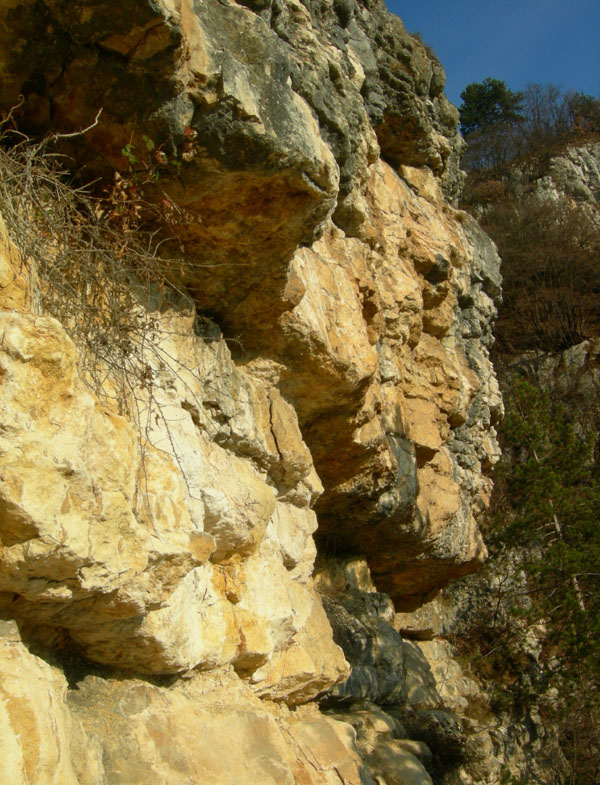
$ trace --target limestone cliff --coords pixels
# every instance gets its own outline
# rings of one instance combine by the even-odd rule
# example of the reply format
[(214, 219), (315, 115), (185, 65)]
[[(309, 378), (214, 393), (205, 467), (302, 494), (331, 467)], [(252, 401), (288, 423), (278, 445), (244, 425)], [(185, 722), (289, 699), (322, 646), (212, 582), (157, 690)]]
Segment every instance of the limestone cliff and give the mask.
[[(0, 253), (0, 413), (0, 602), (2, 613), (3, 778), (23, 785), (170, 783), (363, 783), (430, 782), (426, 767), (441, 772), (440, 754), (411, 739), (410, 654), (394, 626), (395, 610), (414, 609), (454, 577), (476, 570), (486, 555), (476, 522), (490, 499), (488, 471), (498, 456), (494, 426), (503, 408), (488, 353), (500, 284), (496, 249), (471, 218), (451, 206), (461, 184), (456, 110), (443, 98), (444, 70), (379, 2), (144, 0), (78, 2), (15, 0), (0, 9), (0, 102), (24, 133), (51, 133), (79, 174), (113, 181), (136, 166), (146, 173), (145, 200), (168, 204), (170, 223), (162, 247), (167, 285), (131, 278), (130, 314), (148, 327), (120, 350), (137, 358), (124, 386), (99, 352), (92, 386), (80, 334), (46, 295), (47, 279), (36, 255), (27, 256), (15, 226), (29, 207), (4, 205)], [(55, 253), (60, 244), (50, 228), (39, 237)], [(360, 700), (363, 723), (353, 720)]]

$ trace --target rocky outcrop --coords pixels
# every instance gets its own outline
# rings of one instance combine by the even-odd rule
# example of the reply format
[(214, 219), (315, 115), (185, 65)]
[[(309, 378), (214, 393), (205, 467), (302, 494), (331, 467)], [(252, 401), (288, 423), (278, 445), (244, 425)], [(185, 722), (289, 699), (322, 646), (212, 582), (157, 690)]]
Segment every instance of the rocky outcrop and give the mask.
[(600, 142), (592, 142), (576, 145), (570, 144), (560, 153), (547, 156), (540, 164), (540, 171), (536, 173), (535, 182), (535, 190), (540, 197), (556, 199), (567, 197), (575, 203), (587, 202), (594, 205), (600, 202)]
[(502, 370), (508, 376), (518, 373), (533, 380), (544, 389), (552, 390), (559, 398), (568, 399), (570, 406), (577, 410), (582, 420), (593, 418), (598, 408), (598, 398), (600, 387), (600, 341), (596, 338), (575, 345), (559, 353), (536, 351), (525, 352)]
[[(455, 748), (455, 719), (437, 716), (440, 698), (423, 651), (400, 636), (395, 611), (415, 609), (452, 578), (477, 570), (487, 553), (476, 523), (490, 499), (489, 469), (498, 456), (494, 427), (503, 407), (488, 355), (500, 282), (496, 249), (473, 220), (450, 205), (461, 183), (456, 111), (444, 99), (442, 66), (377, 2), (189, 2), (16, 0), (0, 10), (0, 73), (7, 130), (15, 120), (29, 133), (49, 132), (81, 173), (133, 183), (168, 216), (163, 279), (133, 282), (132, 310), (147, 327), (122, 343), (138, 359), (126, 381), (98, 354), (92, 384), (78, 333), (44, 298), (44, 269), (24, 254), (8, 208), (0, 234), (0, 612), (7, 621), (4, 653), (14, 673), (6, 689), (6, 778), (25, 783), (129, 784), (138, 782), (429, 783), (451, 755), (428, 747)], [(33, 750), (23, 740), (34, 725), (43, 736), (50, 715), (57, 731)], [(417, 710), (429, 712), (426, 740), (414, 730)], [(51, 228), (42, 239), (54, 248)]]
[[(486, 353), (497, 278), (481, 236), (468, 220), (464, 227), (435, 204), (417, 195), (383, 164), (373, 167), (371, 222), (380, 246), (374, 249), (331, 226), (311, 249), (300, 249), (291, 261), (287, 287), (299, 299), (264, 336), (266, 354), (245, 353), (234, 367), (225, 344), (201, 342), (190, 333), (193, 316), (173, 313), (162, 317), (161, 362), (152, 357), (154, 421), (141, 427), (153, 446), (173, 452), (186, 489), (179, 493), (204, 542), (207, 534), (216, 538), (213, 562), (259, 546), (279, 497), (288, 520), (325, 490), (316, 506), (320, 521), (319, 540), (333, 548), (365, 553), (379, 584), (396, 598), (413, 602), (451, 577), (473, 569), (485, 555), (473, 515), (485, 506), (490, 483), (482, 472), (495, 458), (492, 423), (500, 415), (500, 400)], [(67, 385), (78, 435), (69, 434), (69, 442), (84, 444), (91, 434), (84, 418), (94, 419), (92, 400), (76, 377), (74, 349), (56, 324), (33, 317), (7, 315), (8, 325), (29, 347), (23, 356), (7, 345), (7, 361), (14, 362), (14, 404), (34, 415), (23, 391), (34, 355), (40, 355), (40, 380), (54, 396), (53, 372)], [(130, 476), (121, 478), (126, 498), (135, 492), (136, 436), (119, 425), (114, 437), (127, 443), (110, 448), (134, 461)], [(233, 455), (238, 488), (207, 491)], [(51, 372), (46, 360), (49, 344), (67, 357)], [(307, 510), (301, 529), (310, 534), (316, 525)], [(147, 391), (137, 389), (138, 400), (147, 400)], [(180, 357), (175, 367), (167, 357)], [(241, 509), (253, 509), (250, 519)]]
[[(176, 422), (166, 426), (169, 402), (163, 403), (158, 427), (154, 421), (153, 446), (141, 443), (133, 428), (121, 417), (103, 409), (82, 384), (76, 366), (76, 349), (55, 319), (4, 311), (2, 329), (3, 363), (2, 586), (4, 610), (39, 635), (67, 634), (92, 660), (148, 673), (166, 673), (233, 663), (240, 671), (254, 670), (310, 623), (318, 631), (322, 614), (310, 589), (310, 573), (315, 551), (309, 538), (317, 523), (307, 506), (310, 490), (296, 504), (277, 500), (274, 491), (252, 466), (211, 441), (199, 439), (190, 411), (180, 407)], [(245, 423), (238, 408), (238, 425), (265, 460), (269, 458), (266, 436), (253, 416)], [(278, 416), (288, 429), (287, 448), (295, 459), (304, 447), (293, 416), (281, 400)], [(211, 347), (203, 379), (210, 378), (212, 363), (227, 365), (228, 357), (223, 345)], [(193, 395), (192, 379), (164, 375), (164, 385), (180, 384), (179, 395)], [(346, 667), (334, 648), (321, 652), (333, 669)], [(161, 439), (172, 442), (178, 464), (165, 455)], [(309, 477), (310, 464), (296, 474)], [(158, 385), (154, 400), (161, 401)]]
[(0, 626), (0, 666), (2, 670), (0, 722), (2, 729), (2, 772), (5, 779), (23, 785), (36, 782), (45, 785), (64, 783), (68, 785), (79, 785), (72, 755), (71, 745), (81, 729), (71, 716), (66, 705), (67, 684), (64, 676), (45, 662), (30, 654), (21, 642), (17, 625), (13, 622), (1, 621)]
[[(5, 7), (2, 22), (11, 33), (3, 49), (1, 104), (16, 105), (23, 94), (23, 127), (73, 131), (90, 125), (102, 108), (100, 121), (71, 152), (92, 172), (125, 167), (124, 147), (136, 170), (156, 169), (161, 178), (157, 191), (178, 206), (178, 235), (185, 244), (188, 263), (186, 280), (201, 304), (236, 332), (243, 328), (247, 345), (253, 336), (256, 310), (261, 309), (263, 325), (287, 307), (281, 299), (289, 257), (300, 244), (309, 244), (322, 232), (323, 223), (333, 211), (337, 225), (352, 235), (364, 233), (364, 195), (371, 165), (381, 152), (392, 164), (427, 165), (456, 193), (458, 174), (457, 112), (443, 96), (444, 70), (381, 4), (335, 3), (251, 3), (129, 0), (125, 5), (105, 0), (90, 5), (28, 0)], [(205, 269), (220, 265), (218, 277)]]
[(42, 785), (98, 785), (102, 783), (194, 782), (229, 783), (305, 783), (313, 785), (343, 781), (355, 785), (372, 785), (373, 781), (352, 746), (352, 737), (345, 725), (323, 716), (310, 705), (292, 714), (286, 707), (259, 700), (231, 671), (208, 676), (196, 673), (168, 688), (133, 679), (110, 680), (89, 676), (79, 682), (76, 689), (67, 690), (67, 681), (59, 670), (28, 652), (21, 642), (15, 626), (3, 621), (0, 633), (0, 660), (2, 668), (2, 772), (5, 779), (24, 785), (35, 783)]
[(507, 204), (520, 204), (524, 200), (533, 198), (539, 202), (557, 205), (566, 205), (572, 208), (583, 207), (588, 217), (597, 221), (597, 210), (600, 199), (600, 143), (592, 138), (587, 141), (556, 141), (554, 145), (506, 163), (501, 169), (476, 171), (468, 179), (461, 204), (479, 219), (500, 198), (504, 198)]

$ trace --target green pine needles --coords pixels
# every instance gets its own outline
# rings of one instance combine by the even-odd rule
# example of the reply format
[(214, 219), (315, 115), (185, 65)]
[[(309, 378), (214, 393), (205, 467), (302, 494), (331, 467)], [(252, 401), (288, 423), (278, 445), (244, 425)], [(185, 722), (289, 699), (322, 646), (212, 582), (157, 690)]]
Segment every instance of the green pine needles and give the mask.
[(515, 377), (505, 392), (506, 415), (500, 429), (505, 455), (496, 472), (495, 502), (488, 539), (494, 552), (514, 554), (513, 568), (522, 570), (523, 580), (501, 600), (511, 633), (503, 638), (496, 653), (503, 658), (502, 673), (510, 662), (527, 663), (531, 649), (531, 632), (538, 643), (537, 662), (532, 672), (512, 673), (512, 683), (526, 704), (538, 703), (544, 716), (558, 731), (560, 750), (569, 767), (569, 782), (585, 785), (598, 785), (600, 774), (600, 521), (600, 459), (597, 427), (591, 421), (577, 421), (576, 407), (568, 407), (522, 377)]
[(597, 433), (569, 419), (564, 403), (551, 401), (551, 395), (518, 376), (505, 396), (507, 411), (501, 429), (506, 458), (498, 469), (497, 481), (501, 489), (495, 511), (495, 536), (505, 545), (519, 548), (527, 577), (531, 602), (529, 613), (532, 621), (544, 623), (546, 630), (546, 646), (555, 646), (561, 668), (584, 665), (600, 675), (600, 468), (596, 451)]

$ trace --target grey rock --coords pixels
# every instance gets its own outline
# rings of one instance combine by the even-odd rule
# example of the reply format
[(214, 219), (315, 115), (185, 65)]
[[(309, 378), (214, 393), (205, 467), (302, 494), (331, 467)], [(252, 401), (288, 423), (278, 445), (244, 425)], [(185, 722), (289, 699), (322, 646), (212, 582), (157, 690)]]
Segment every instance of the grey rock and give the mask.
[(582, 145), (569, 145), (561, 154), (551, 157), (547, 165), (546, 173), (539, 178), (536, 184), (536, 191), (541, 195), (546, 194), (552, 198), (558, 198), (563, 194), (577, 202), (588, 202), (593, 204), (600, 201), (600, 142), (590, 142)]
[(472, 284), (480, 283), (484, 292), (495, 302), (500, 303), (502, 294), (501, 284), (502, 280), (500, 270), (501, 261), (494, 243), (483, 231), (477, 222), (469, 216), (465, 216), (465, 228), (468, 236), (473, 245), (474, 252), (473, 256), (474, 260), (472, 271)]
[(458, 717), (451, 712), (439, 710), (429, 710), (411, 711), (404, 709), (389, 709), (390, 714), (405, 726), (410, 739), (422, 742), (433, 752), (433, 759), (429, 766), (430, 772), (440, 777), (457, 768), (465, 762), (465, 736)]
[(428, 662), (418, 645), (410, 641), (405, 641), (403, 649), (405, 662), (405, 680), (406, 704), (412, 708), (436, 708), (442, 703), (441, 698), (437, 689), (435, 678)]
[(327, 695), (327, 703), (349, 703), (361, 700), (368, 700), (380, 705), (398, 703), (404, 696), (403, 644), (401, 637), (388, 622), (381, 618), (382, 613), (389, 616), (391, 601), (386, 595), (354, 591), (346, 595), (323, 596), (323, 604), (332, 627), (335, 642), (343, 649), (345, 657), (352, 667), (351, 675), (346, 681), (333, 687)]

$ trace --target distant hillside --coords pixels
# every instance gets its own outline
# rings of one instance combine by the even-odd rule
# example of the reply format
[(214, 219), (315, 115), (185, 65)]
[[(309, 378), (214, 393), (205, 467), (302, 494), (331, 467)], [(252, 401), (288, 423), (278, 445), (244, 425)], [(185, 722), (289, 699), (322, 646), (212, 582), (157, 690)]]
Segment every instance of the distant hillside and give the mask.
[[(490, 551), (488, 566), (456, 592), (452, 603), (469, 609), (463, 613), (461, 635), (472, 647), (467, 653), (479, 678), (486, 683), (492, 707), (505, 727), (523, 729), (522, 747), (531, 749), (531, 760), (523, 763), (514, 782), (534, 782), (537, 765), (543, 772), (543, 781), (598, 785), (600, 752), (600, 721), (598, 702), (600, 631), (599, 577), (600, 549), (600, 453), (598, 439), (600, 416), (600, 136), (593, 127), (581, 132), (571, 126), (536, 136), (492, 167), (471, 167), (460, 205), (474, 216), (496, 243), (502, 260), (503, 298), (495, 328), (494, 356), (507, 414), (498, 427), (503, 456), (495, 471), (495, 489), (485, 534)], [(507, 124), (474, 137), (480, 153), (485, 133), (508, 139)], [(517, 123), (514, 133), (523, 135), (523, 127)]]
[(547, 146), (493, 168), (471, 171), (467, 178), (461, 206), (473, 214), (496, 243), (503, 261), (504, 298), (496, 327), (497, 343), (496, 352), (515, 355), (524, 350), (562, 350), (600, 334), (600, 136), (589, 135), (582, 142), (572, 139), (554, 140)]

